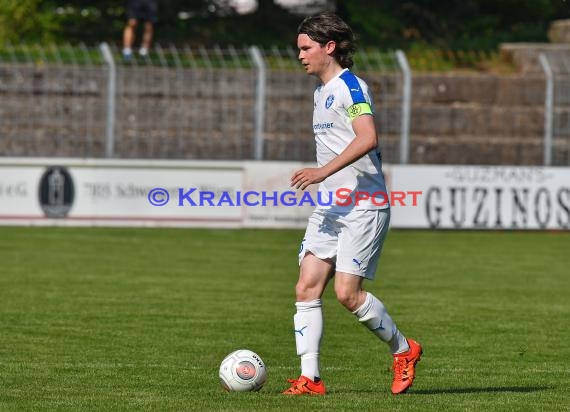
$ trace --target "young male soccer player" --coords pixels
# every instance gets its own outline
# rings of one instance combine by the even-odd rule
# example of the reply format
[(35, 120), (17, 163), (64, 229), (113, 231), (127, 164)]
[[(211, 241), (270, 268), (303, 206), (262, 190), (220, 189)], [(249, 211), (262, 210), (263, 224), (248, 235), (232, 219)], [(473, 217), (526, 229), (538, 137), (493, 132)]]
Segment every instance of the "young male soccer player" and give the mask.
[[(395, 394), (403, 393), (412, 385), (415, 375), (415, 366), (423, 352), (420, 344), (403, 336), (379, 299), (362, 289), (363, 279), (373, 279), (390, 220), (390, 205), (381, 198), (374, 199), (357, 196), (356, 192), (371, 194), (386, 191), (377, 144), (377, 134), (373, 120), (372, 100), (366, 83), (349, 71), (355, 49), (352, 29), (333, 13), (321, 13), (305, 19), (298, 28), (299, 59), (308, 74), (315, 75), (322, 83), (314, 93), (313, 127), (315, 135), (318, 167), (299, 170), (291, 177), (291, 186), (303, 190), (311, 184), (320, 183), (320, 193), (332, 193), (333, 200), (330, 206), (318, 206), (310, 217), (299, 255), (300, 273), (296, 288), (296, 312), (294, 322), (297, 353), (301, 358), (301, 377), (289, 381), (292, 386), (282, 393), (289, 395), (325, 394), (326, 390), (319, 371), (319, 356), (323, 325), (321, 296), (329, 280), (334, 277), (334, 288), (338, 300), (381, 340), (387, 343), (394, 358), (393, 363), (394, 375), (391, 391)], [(340, 203), (334, 193), (339, 188), (353, 190), (350, 205), (338, 206), (348, 203), (344, 197)]]

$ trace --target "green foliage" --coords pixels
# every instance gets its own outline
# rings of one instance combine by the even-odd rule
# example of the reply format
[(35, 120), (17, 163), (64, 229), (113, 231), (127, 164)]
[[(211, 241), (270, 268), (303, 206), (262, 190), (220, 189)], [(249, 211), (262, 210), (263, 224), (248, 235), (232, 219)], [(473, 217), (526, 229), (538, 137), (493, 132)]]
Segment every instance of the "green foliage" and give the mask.
[[(411, 44), (422, 44), (445, 49), (495, 49), (498, 43), (508, 41), (545, 41), (549, 24), (553, 19), (570, 18), (570, 0), (384, 0), (380, 1), (358, 0), (336, 0), (336, 11), (350, 23), (357, 35), (359, 47), (378, 47), (384, 49), (409, 48)], [(159, 43), (189, 44), (210, 46), (215, 44), (228, 45), (258, 44), (264, 46), (294, 44), (296, 28), (303, 16), (293, 14), (271, 0), (258, 1), (259, 7), (255, 12), (247, 15), (237, 15), (227, 0), (160, 0), (156, 39)], [(84, 42), (92, 44), (104, 41), (120, 44), (126, 17), (127, 0), (0, 0), (0, 42), (22, 40), (29, 42), (56, 40), (71, 43)]]
[(85, 1), (76, 0), (74, 1), (62, 1), (56, 0), (56, 4), (53, 5), (53, 9), (57, 10), (61, 25), (61, 29), (58, 34), (60, 40), (71, 43), (85, 42), (89, 44), (97, 44), (103, 41), (114, 43), (120, 40), (122, 31), (125, 21), (126, 7), (127, 1), (113, 0)]
[(361, 34), (361, 41), (368, 44), (379, 43), (389, 47), (408, 48), (410, 44), (421, 43), (442, 48), (461, 49), (473, 48), (490, 50), (496, 48), (499, 42), (512, 41), (547, 41), (546, 34), (549, 22), (555, 18), (570, 18), (570, 8), (563, 0), (450, 0), (431, 1), (427, 0), (410, 0), (403, 2), (399, 0), (384, 0), (380, 2), (371, 2), (364, 0), (337, 1), (339, 13), (350, 22), (357, 33)]
[(49, 42), (54, 40), (61, 27), (48, 2), (37, 0), (0, 0), (0, 44), (11, 43), (16, 43), (24, 40), (30, 42)]

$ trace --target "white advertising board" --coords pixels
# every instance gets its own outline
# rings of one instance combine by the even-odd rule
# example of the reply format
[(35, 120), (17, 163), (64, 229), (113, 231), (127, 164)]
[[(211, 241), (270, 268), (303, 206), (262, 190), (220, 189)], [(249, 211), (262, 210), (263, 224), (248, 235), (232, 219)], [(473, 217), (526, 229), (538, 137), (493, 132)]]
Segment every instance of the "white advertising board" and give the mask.
[[(111, 160), (0, 158), (0, 224), (11, 225), (136, 226), (304, 228), (318, 198), (315, 186), (307, 193), (312, 202), (303, 201), (304, 193), (290, 188), (290, 178), (294, 171), (314, 164), (295, 162), (252, 162)], [(470, 166), (386, 166), (384, 170), (391, 197), (392, 211), (391, 227), (396, 228), (488, 229), (494, 230), (529, 229), (570, 230), (570, 168)]]
[(234, 194), (243, 190), (243, 166), (238, 163), (171, 162), (123, 161), (51, 159), (19, 159), (11, 161), (4, 158), (0, 164), (0, 224), (66, 225), (209, 226), (240, 227), (243, 221), (242, 208), (226, 204), (214, 205), (208, 199), (215, 198), (223, 193)]
[(314, 167), (314, 164), (289, 162), (245, 162), (244, 190), (248, 190), (263, 193), (274, 198), (265, 202), (265, 205), (258, 205), (244, 208), (244, 223), (245, 227), (274, 228), (305, 228), (309, 217), (315, 206), (317, 186), (313, 185), (309, 191), (312, 203), (306, 197), (304, 202), (302, 192), (290, 187), (290, 179), (294, 172), (305, 167)]
[(406, 204), (406, 206), (396, 205), (392, 208), (392, 226), (399, 228), (485, 229), (498, 230), (540, 229), (555, 230), (570, 230), (570, 168), (483, 166), (392, 166), (391, 191), (421, 191), (417, 205)]

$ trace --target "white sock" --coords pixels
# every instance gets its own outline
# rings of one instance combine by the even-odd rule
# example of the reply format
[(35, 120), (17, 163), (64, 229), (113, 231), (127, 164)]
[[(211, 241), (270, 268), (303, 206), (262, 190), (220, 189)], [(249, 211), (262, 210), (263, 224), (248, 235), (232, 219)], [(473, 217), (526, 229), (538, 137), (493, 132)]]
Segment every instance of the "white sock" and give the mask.
[(131, 55), (132, 53), (132, 49), (130, 48), (123, 48), (122, 52), (124, 56), (125, 55)]
[(365, 302), (353, 313), (359, 318), (357, 319), (383, 341), (389, 345), (392, 354), (402, 353), (409, 350), (409, 346), (405, 337), (403, 336), (390, 316), (387, 312), (385, 307), (380, 300), (379, 300), (370, 293), (367, 292)]
[(294, 324), (297, 354), (301, 357), (301, 374), (313, 380), (317, 377), (320, 377), (319, 366), (319, 360), (320, 344), (323, 333), (323, 325), (322, 304), (320, 299), (307, 302), (296, 302), (297, 313), (294, 316)]

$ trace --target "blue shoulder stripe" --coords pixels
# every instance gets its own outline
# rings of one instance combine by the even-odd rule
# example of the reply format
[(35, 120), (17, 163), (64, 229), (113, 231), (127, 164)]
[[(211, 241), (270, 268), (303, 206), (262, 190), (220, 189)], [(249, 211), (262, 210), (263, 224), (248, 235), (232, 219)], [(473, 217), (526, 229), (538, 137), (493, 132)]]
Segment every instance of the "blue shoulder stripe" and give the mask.
[(356, 77), (353, 73), (347, 70), (339, 77), (344, 81), (347, 86), (349, 90), (354, 104), (363, 103), (367, 103), (367, 102), (362, 91), (359, 83)]

